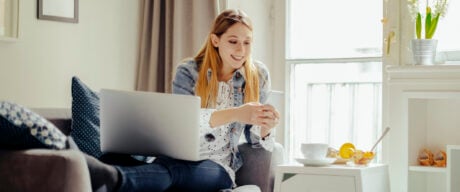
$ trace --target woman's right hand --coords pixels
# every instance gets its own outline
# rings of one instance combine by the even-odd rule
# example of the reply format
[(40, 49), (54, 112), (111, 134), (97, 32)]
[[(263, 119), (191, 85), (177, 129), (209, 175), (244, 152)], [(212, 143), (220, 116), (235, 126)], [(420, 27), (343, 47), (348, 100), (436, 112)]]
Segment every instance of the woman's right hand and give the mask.
[(242, 106), (236, 108), (236, 117), (235, 121), (237, 121), (241, 123), (254, 125), (265, 126), (266, 119), (275, 119), (279, 117), (276, 117), (277, 112), (273, 111), (273, 107), (270, 107), (266, 105), (261, 104), (257, 102), (251, 102), (241, 105)]

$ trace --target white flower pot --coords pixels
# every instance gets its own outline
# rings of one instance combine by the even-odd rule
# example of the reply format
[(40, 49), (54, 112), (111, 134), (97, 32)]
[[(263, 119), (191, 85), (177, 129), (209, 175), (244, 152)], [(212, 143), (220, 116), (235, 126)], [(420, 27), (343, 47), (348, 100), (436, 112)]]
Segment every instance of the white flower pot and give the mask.
[(413, 55), (414, 63), (416, 65), (431, 65), (435, 64), (437, 41), (436, 39), (413, 39), (411, 42), (412, 51)]

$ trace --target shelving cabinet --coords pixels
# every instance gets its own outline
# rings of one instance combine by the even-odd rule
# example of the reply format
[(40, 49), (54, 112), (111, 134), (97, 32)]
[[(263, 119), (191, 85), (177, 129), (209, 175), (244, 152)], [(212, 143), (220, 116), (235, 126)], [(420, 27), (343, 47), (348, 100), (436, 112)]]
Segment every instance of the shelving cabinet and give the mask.
[[(392, 129), (388, 142), (384, 148), (384, 153), (388, 156), (387, 160), (390, 167), (391, 191), (402, 192), (431, 192), (460, 191), (460, 185), (456, 184), (453, 178), (459, 180), (460, 162), (460, 145), (460, 66), (411, 66), (401, 67), (391, 66), (387, 68), (388, 78), (388, 100), (389, 106), (386, 110), (388, 114), (388, 124)], [(430, 166), (420, 166), (418, 162), (418, 153), (426, 148), (435, 154), (440, 150), (446, 151), (448, 159), (447, 168), (442, 168)]]
[(456, 163), (454, 162), (459, 162), (460, 158), (460, 146), (456, 145), (457, 146), (450, 145), (448, 146), (447, 147), (447, 151), (449, 155), (448, 158), (448, 162), (453, 162), (448, 164), (447, 165), (447, 191), (450, 191), (455, 192), (460, 191), (460, 163)]

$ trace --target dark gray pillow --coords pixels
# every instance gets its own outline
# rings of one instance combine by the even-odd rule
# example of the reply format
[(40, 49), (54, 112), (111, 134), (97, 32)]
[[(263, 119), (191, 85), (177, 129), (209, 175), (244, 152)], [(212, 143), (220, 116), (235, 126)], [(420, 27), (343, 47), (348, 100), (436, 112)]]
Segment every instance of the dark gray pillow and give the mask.
[[(72, 126), (71, 136), (77, 145), (79, 149), (87, 154), (91, 155), (97, 158), (101, 158), (103, 154), (100, 147), (100, 99), (98, 93), (92, 90), (77, 77), (72, 77), (72, 123), (71, 128)], [(153, 157), (134, 155), (130, 156), (139, 161), (149, 163), (153, 161)]]
[(20, 105), (6, 101), (0, 101), (0, 147), (6, 149), (21, 149), (40, 148), (63, 149), (66, 145), (67, 137), (55, 126), (43, 117), (28, 109)]
[(98, 94), (92, 90), (77, 77), (73, 77), (72, 80), (71, 90), (72, 98), (72, 114), (71, 135), (73, 139), (81, 151), (98, 158), (102, 155), (100, 148), (100, 129), (99, 131), (100, 124), (99, 116), (100, 108), (99, 110), (100, 103), (99, 105), (100, 100)]

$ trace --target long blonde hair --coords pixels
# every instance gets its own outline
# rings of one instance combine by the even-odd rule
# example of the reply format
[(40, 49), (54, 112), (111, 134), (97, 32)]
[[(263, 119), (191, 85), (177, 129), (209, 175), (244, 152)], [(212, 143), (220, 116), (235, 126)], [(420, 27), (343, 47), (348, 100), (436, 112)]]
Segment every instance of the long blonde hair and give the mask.
[[(214, 34), (220, 38), (230, 27), (237, 23), (241, 23), (248, 27), (251, 31), (253, 30), (251, 22), (245, 13), (239, 10), (228, 9), (224, 11), (215, 19), (210, 32), (205, 43), (194, 58), (199, 67), (199, 74), (195, 89), (196, 95), (201, 97), (201, 107), (206, 108), (211, 107), (215, 107), (218, 92), (218, 76), (217, 71), (221, 69), (223, 64), (219, 54), (217, 48), (212, 45), (211, 35)], [(251, 57), (248, 57), (243, 65), (246, 83), (244, 90), (244, 103), (251, 102), (259, 102), (259, 79), (257, 67), (253, 63)], [(208, 68), (212, 71), (210, 80), (208, 82)]]

